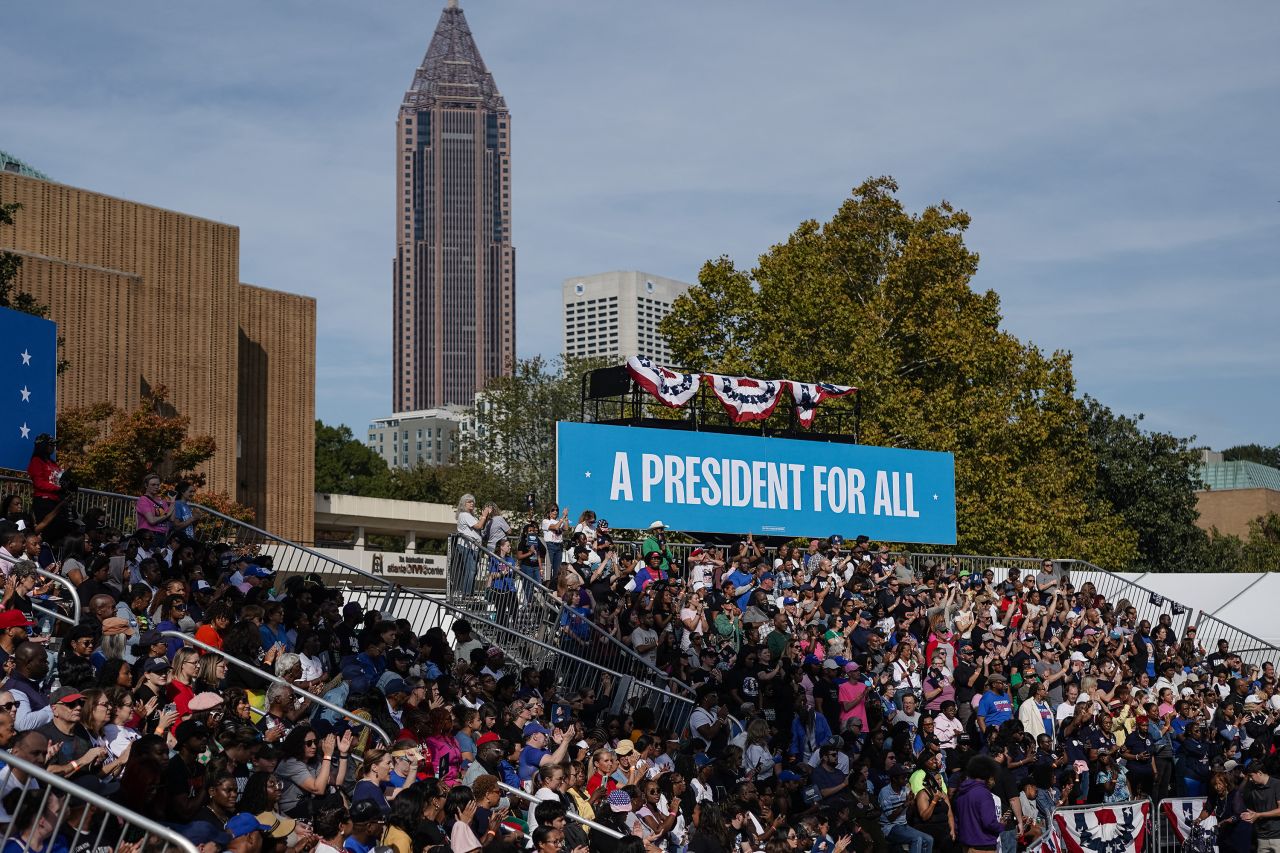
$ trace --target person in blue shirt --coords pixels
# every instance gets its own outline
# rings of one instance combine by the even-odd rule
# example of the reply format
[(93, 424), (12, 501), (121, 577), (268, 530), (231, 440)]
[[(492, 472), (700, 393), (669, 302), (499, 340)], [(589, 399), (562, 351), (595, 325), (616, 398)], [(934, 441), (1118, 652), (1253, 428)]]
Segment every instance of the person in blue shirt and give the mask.
[(378, 681), (384, 670), (382, 641), (380, 635), (373, 631), (366, 631), (359, 637), (362, 650), (359, 654), (345, 658), (342, 662), (342, 676), (350, 685), (352, 693), (364, 693)]
[(755, 579), (753, 574), (742, 570), (740, 566), (735, 566), (733, 571), (722, 581), (724, 585), (732, 584), (733, 588), (731, 592), (726, 593), (726, 597), (734, 597), (740, 610), (745, 610), (751, 593), (755, 586)]
[(539, 767), (549, 763), (554, 764), (562, 763), (567, 755), (570, 744), (575, 740), (575, 729), (571, 726), (562, 736), (554, 751), (547, 749), (552, 737), (552, 732), (536, 721), (525, 725), (523, 731), (525, 745), (519, 755), (518, 774), (522, 783), (532, 780)]
[(993, 673), (988, 678), (988, 689), (984, 693), (977, 708), (977, 725), (986, 736), (988, 729), (997, 729), (1005, 722), (1013, 718), (1013, 706), (1008, 691), (1008, 684), (1003, 674)]

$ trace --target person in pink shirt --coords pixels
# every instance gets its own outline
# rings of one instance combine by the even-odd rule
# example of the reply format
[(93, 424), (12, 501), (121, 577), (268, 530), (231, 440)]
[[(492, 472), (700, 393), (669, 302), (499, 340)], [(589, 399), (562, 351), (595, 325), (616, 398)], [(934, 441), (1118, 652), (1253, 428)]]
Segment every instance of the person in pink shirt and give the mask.
[(851, 661), (845, 664), (843, 675), (839, 683), (838, 692), (838, 699), (840, 703), (840, 722), (842, 731), (848, 728), (850, 719), (859, 719), (865, 732), (868, 726), (865, 702), (867, 693), (867, 687), (860, 679), (855, 678), (859, 668), (857, 663)]

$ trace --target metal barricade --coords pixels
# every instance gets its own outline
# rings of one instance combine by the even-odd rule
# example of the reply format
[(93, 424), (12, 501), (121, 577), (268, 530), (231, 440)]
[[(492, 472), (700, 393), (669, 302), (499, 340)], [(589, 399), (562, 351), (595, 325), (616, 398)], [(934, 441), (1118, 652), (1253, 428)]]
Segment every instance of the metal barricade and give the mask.
[[(613, 713), (629, 712), (640, 707), (650, 708), (654, 714), (656, 726), (678, 734), (683, 730), (694, 708), (693, 700), (655, 685), (647, 680), (617, 673), (600, 664), (577, 656), (514, 627), (475, 616), (438, 598), (394, 597), (391, 608), (382, 612), (385, 619), (408, 619), (425, 633), (426, 628), (438, 627), (447, 632), (456, 620), (467, 619), (475, 635), (505, 651), (508, 669), (518, 674), (519, 667), (550, 668), (556, 673), (560, 690), (570, 692), (610, 687)], [(361, 602), (367, 590), (352, 587), (347, 591), (349, 599)]]
[[(625, 838), (622, 834), (613, 829), (581, 816), (574, 812), (568, 811), (565, 816), (569, 819), (591, 829), (602, 833), (616, 839)], [(499, 781), (498, 786), (500, 790), (527, 803), (531, 807), (546, 800), (539, 800), (522, 790)]]
[(181, 632), (165, 630), (160, 632), (161, 636), (179, 640), (205, 652), (219, 656), (229, 664), (274, 683), (284, 685), (296, 694), (314, 703), (347, 719), (355, 726), (365, 726), (375, 732), (388, 744), (394, 743), (394, 739), (384, 730), (373, 722), (361, 718), (347, 710), (307, 691), (296, 685), (271, 673), (266, 672), (205, 643)]
[[(1152, 816), (1152, 828), (1154, 832), (1154, 853), (1180, 850), (1184, 844), (1194, 821), (1203, 810), (1207, 798), (1203, 797), (1174, 797), (1163, 800), (1156, 808), (1159, 813)], [(1210, 815), (1203, 826), (1211, 831), (1216, 825), (1216, 819)]]
[(692, 689), (651, 664), (611, 633), (592, 620), (574, 612), (549, 588), (518, 571), (513, 574), (515, 606), (522, 615), (516, 619), (510, 610), (500, 614), (499, 603), (484, 594), (491, 562), (502, 559), (482, 546), (454, 534), (449, 541), (447, 584), (447, 600), (476, 620), (485, 619), (496, 620), (501, 616), (566, 653), (595, 663), (609, 671), (669, 686), (676, 691), (692, 696)]
[[(46, 839), (61, 837), (69, 849), (118, 850), (126, 843), (136, 844), (144, 853), (166, 853), (171, 850), (196, 853), (195, 845), (175, 831), (134, 812), (6, 751), (0, 750), (0, 789), (21, 791), (16, 804), (9, 813), (16, 818), (28, 813), (28, 801), (36, 802), (34, 814), (45, 816), (51, 829)], [(56, 849), (48, 840), (37, 845), (32, 838), (23, 839), (23, 833), (37, 830), (38, 820), (21, 824), (16, 819), (3, 827), (0, 847), (7, 847), (11, 840), (18, 842), (24, 849)]]

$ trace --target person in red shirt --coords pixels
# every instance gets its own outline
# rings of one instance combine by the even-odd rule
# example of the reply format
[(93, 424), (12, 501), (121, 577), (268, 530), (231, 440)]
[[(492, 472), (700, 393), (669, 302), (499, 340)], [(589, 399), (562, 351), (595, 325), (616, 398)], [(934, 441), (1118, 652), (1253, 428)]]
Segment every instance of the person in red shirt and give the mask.
[(38, 531), (47, 531), (51, 540), (60, 539), (65, 533), (58, 528), (56, 520), (62, 507), (63, 497), (62, 479), (64, 471), (53, 458), (56, 448), (56, 440), (47, 433), (41, 433), (36, 438), (27, 470), (33, 489), (32, 514)]
[(595, 794), (596, 790), (603, 784), (607, 793), (613, 791), (617, 786), (617, 781), (611, 776), (617, 768), (617, 758), (613, 750), (606, 747), (601, 747), (593, 755), (593, 772), (588, 779), (587, 790), (589, 794)]
[(214, 648), (221, 650), (223, 646), (223, 635), (231, 625), (231, 613), (228, 606), (218, 601), (208, 607), (206, 611), (206, 621), (198, 626), (194, 637), (198, 640)]

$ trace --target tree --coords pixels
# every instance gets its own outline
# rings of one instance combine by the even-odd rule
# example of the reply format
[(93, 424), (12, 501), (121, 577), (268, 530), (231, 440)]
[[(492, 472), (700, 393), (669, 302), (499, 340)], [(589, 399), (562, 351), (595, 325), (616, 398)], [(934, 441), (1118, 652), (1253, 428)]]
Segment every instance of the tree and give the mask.
[(512, 375), (493, 379), (485, 388), (481, 402), (474, 412), (475, 428), (460, 437), (460, 468), (471, 475), (474, 487), (467, 489), (482, 501), (491, 500), (506, 509), (524, 509), (526, 493), (533, 492), (540, 507), (555, 501), (555, 422), (580, 420), (581, 377), (584, 372), (607, 363), (601, 360), (559, 359), (549, 362), (540, 357), (516, 362)]
[[(22, 257), (14, 253), (0, 251), (0, 307), (12, 309), (43, 318), (48, 318), (51, 311), (50, 307), (40, 302), (30, 294), (16, 290), (17, 277), (22, 265)], [(0, 226), (12, 226), (15, 222), (15, 215), (22, 207), (20, 203), (0, 204)], [(63, 373), (70, 364), (60, 357), (55, 368), (58, 374)], [(64, 344), (64, 338), (58, 337), (55, 342), (60, 351)]]
[(350, 428), (345, 425), (330, 426), (317, 419), (315, 426), (315, 490), (321, 493), (387, 498), (394, 497), (392, 475), (382, 457), (355, 438)]
[(156, 473), (169, 482), (187, 478), (202, 487), (206, 479), (197, 469), (216, 452), (216, 443), (208, 436), (188, 436), (189, 418), (171, 413), (166, 404), (168, 393), (166, 386), (157, 386), (144, 397), (142, 405), (128, 413), (106, 402), (64, 412), (57, 419), (59, 463), (73, 471), (82, 486), (128, 494), (138, 491), (146, 474)]
[(1280, 445), (1269, 447), (1257, 444), (1250, 444), (1231, 447), (1223, 451), (1223, 461), (1250, 461), (1276, 468), (1280, 468)]
[(1280, 571), (1280, 514), (1273, 512), (1249, 522), (1249, 536), (1243, 540), (1238, 536), (1219, 533), (1215, 528), (1210, 534), (1208, 562), (1215, 570), (1249, 572), (1271, 572)]
[(1046, 353), (1000, 329), (1000, 302), (995, 292), (976, 293), (969, 287), (979, 259), (963, 244), (970, 217), (944, 201), (911, 215), (895, 196), (898, 186), (891, 178), (876, 178), (862, 183), (828, 223), (803, 222), (786, 241), (770, 248), (751, 272), (740, 270), (726, 257), (705, 264), (698, 285), (679, 299), (661, 326), (677, 362), (693, 369), (856, 385), (863, 389), (861, 441), (870, 444), (956, 452), (959, 548), (975, 553), (1073, 555), (1118, 568), (1136, 556), (1137, 535), (1096, 499), (1095, 466), (1083, 404), (1077, 399), (1069, 352)]
[(198, 468), (215, 454), (217, 445), (210, 436), (188, 436), (189, 418), (173, 413), (167, 402), (168, 392), (166, 386), (156, 386), (145, 396), (141, 405), (133, 411), (123, 411), (106, 402), (66, 411), (57, 417), (58, 460), (83, 487), (126, 494), (138, 494), (146, 475), (156, 473), (169, 485), (183, 478), (197, 487), (196, 501), (238, 519), (252, 521), (255, 513), (225, 494), (203, 490), (207, 478)]
[(1096, 485), (1098, 500), (1113, 508), (1138, 535), (1136, 569), (1146, 571), (1200, 571), (1208, 569), (1208, 535), (1195, 524), (1198, 518), (1195, 491), (1203, 486), (1199, 473), (1199, 452), (1191, 448), (1189, 439), (1141, 429), (1142, 414), (1130, 417), (1116, 415), (1108, 408), (1086, 394), (1084, 400), (1090, 444), (1097, 462)]

